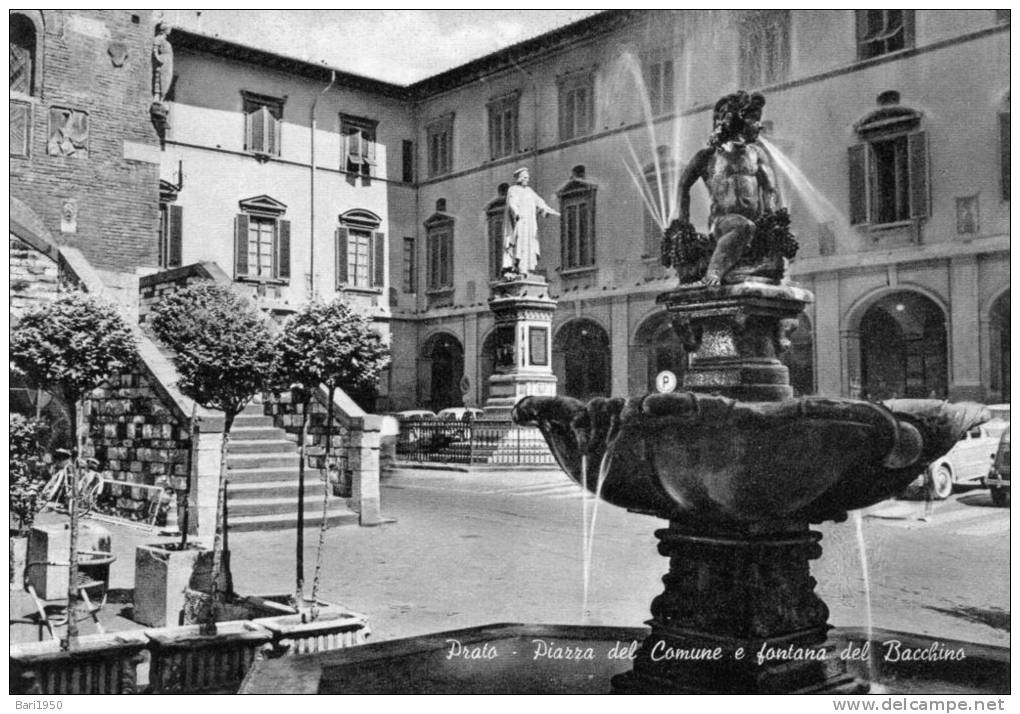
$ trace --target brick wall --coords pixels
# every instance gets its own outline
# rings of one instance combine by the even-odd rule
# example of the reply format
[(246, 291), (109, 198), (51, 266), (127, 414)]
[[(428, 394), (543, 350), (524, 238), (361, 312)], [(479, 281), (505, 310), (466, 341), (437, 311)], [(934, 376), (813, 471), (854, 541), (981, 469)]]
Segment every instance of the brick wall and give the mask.
[(58, 267), (55, 261), (11, 234), (9, 242), (10, 309), (12, 321), (16, 320), (18, 315), (37, 306), (42, 302), (47, 302), (56, 298), (58, 291)]
[[(30, 205), (59, 243), (79, 248), (94, 267), (101, 269), (132, 272), (139, 266), (156, 266), (157, 258), (159, 142), (148, 115), (151, 102), (151, 51), (153, 31), (151, 11), (119, 11), (26, 11), (36, 25), (37, 66), (35, 95), (30, 101), (32, 114), (28, 157), (10, 156), (11, 195)], [(86, 148), (68, 156), (47, 154), (51, 107), (60, 107), (88, 113), (88, 135)], [(69, 200), (77, 203), (76, 232), (61, 231), (61, 211)], [(110, 52), (119, 60), (121, 51), (127, 51), (121, 66), (116, 66)]]
[[(171, 486), (182, 492), (188, 489), (192, 441), (188, 421), (177, 416), (166, 407), (146, 377), (138, 372), (116, 375), (85, 399), (85, 415), (90, 438), (85, 453), (98, 459), (105, 477), (131, 484), (152, 485), (161, 477), (167, 477)], [(147, 510), (153, 491), (126, 486), (122, 489), (115, 489), (109, 494), (112, 498), (106, 509), (124, 517), (136, 518)]]

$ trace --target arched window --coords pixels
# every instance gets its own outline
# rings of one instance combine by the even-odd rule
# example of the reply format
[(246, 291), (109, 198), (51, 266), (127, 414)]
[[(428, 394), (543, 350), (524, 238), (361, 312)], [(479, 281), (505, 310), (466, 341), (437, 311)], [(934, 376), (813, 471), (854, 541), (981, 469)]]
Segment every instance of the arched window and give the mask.
[(15, 13), (9, 16), (10, 48), (10, 93), (31, 96), (35, 94), (36, 42), (36, 29), (30, 19), (23, 15)]
[(22, 14), (12, 13), (9, 17), (9, 54), (10, 98), (9, 102), (10, 114), (10, 156), (24, 156), (28, 155), (32, 110), (31, 103), (25, 99), (36, 94), (37, 54), (37, 39), (35, 26), (29, 18)]

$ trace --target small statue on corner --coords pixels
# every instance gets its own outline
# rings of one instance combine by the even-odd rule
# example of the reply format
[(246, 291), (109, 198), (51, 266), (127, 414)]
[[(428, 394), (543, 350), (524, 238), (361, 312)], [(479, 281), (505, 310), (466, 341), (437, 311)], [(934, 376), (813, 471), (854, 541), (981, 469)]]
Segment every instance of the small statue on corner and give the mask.
[[(680, 216), (665, 231), (662, 249), (663, 264), (676, 267), (681, 283), (708, 286), (751, 280), (777, 282), (783, 278), (785, 260), (795, 256), (798, 246), (789, 228), (790, 218), (786, 209), (781, 207), (771, 160), (767, 151), (758, 141), (764, 97), (760, 94), (740, 91), (723, 97), (715, 104), (712, 136), (707, 147), (698, 152), (683, 172), (680, 182)], [(690, 190), (699, 179), (705, 183), (710, 195), (709, 234), (698, 233), (690, 223)]]

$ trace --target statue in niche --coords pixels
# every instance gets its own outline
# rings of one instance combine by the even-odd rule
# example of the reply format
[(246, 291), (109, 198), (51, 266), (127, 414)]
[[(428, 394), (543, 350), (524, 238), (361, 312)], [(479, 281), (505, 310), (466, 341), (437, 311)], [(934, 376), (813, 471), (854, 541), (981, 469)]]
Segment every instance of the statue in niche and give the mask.
[[(784, 276), (785, 260), (795, 256), (798, 246), (789, 228), (789, 213), (780, 203), (772, 162), (766, 149), (758, 141), (765, 98), (760, 94), (741, 91), (722, 97), (715, 105), (712, 136), (707, 147), (698, 152), (683, 172), (680, 182), (680, 216), (666, 229), (662, 247), (664, 264), (676, 266), (681, 284), (708, 286), (751, 280), (777, 282)], [(709, 233), (699, 234), (690, 223), (690, 190), (699, 179), (705, 183), (710, 197)]]
[(559, 212), (553, 209), (529, 186), (530, 174), (527, 168), (522, 167), (513, 172), (514, 184), (507, 190), (504, 220), (502, 276), (506, 279), (526, 276), (536, 268), (540, 252), (540, 247), (537, 231), (537, 214), (560, 216)]
[(153, 74), (152, 83), (153, 103), (163, 103), (170, 90), (173, 79), (173, 49), (169, 39), (172, 29), (170, 25), (164, 22), (159, 22), (156, 26), (156, 32), (153, 44), (152, 57)]

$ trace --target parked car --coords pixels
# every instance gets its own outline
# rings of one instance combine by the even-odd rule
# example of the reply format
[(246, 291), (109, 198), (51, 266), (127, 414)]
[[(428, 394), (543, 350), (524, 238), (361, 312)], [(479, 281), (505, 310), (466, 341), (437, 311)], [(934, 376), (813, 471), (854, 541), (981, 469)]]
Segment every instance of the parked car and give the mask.
[[(481, 417), (483, 413), (482, 409), (467, 407), (456, 407), (441, 410), (438, 414), (438, 418), (442, 421), (472, 421)], [(447, 435), (455, 440), (461, 440), (468, 439), (470, 435), (468, 428), (455, 430)]]
[(1001, 437), (992, 465), (985, 480), (985, 485), (990, 488), (992, 501), (996, 506), (1010, 506), (1010, 430), (1008, 425)]
[(441, 410), (438, 414), (438, 418), (442, 420), (458, 420), (463, 421), (467, 416), (471, 419), (479, 419), (483, 414), (483, 410), (477, 408), (465, 407), (457, 407), (455, 408), (448, 408)]
[(397, 441), (398, 447), (417, 447), (420, 441), (431, 436), (431, 431), (414, 426), (418, 422), (438, 420), (437, 414), (429, 410), (417, 409), (390, 413), (385, 416), (395, 417), (398, 423), (399, 432), (403, 435), (398, 435)]
[(952, 492), (954, 485), (975, 484), (982, 484), (985, 480), (1003, 433), (1009, 426), (1009, 421), (1001, 418), (994, 418), (989, 421), (968, 431), (953, 447), (949, 452), (929, 465), (925, 475), (925, 482), (929, 497), (939, 500), (947, 498)]

